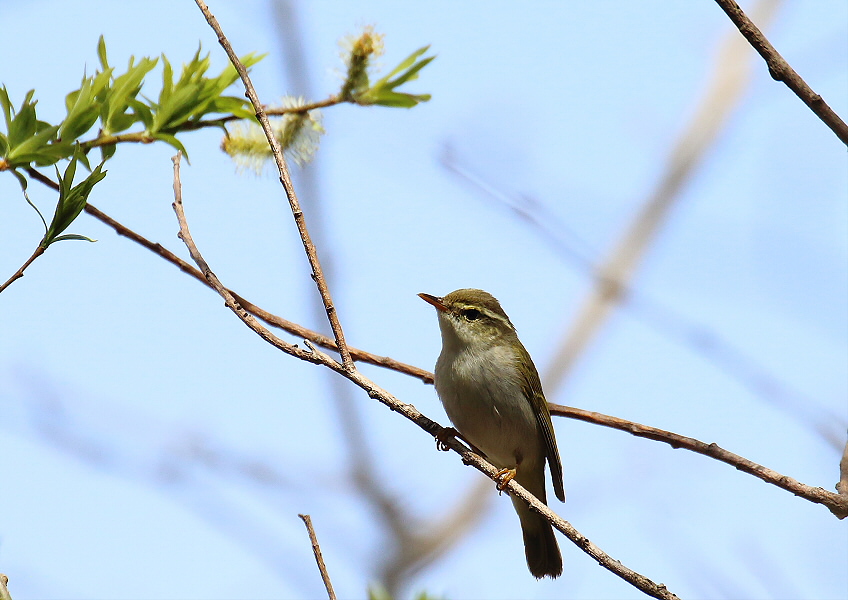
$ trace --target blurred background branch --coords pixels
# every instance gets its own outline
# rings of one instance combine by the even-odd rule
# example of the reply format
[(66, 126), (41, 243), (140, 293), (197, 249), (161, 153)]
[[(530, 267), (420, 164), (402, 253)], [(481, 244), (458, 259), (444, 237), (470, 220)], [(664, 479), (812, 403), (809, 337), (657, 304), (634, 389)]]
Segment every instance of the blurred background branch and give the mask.
[[(728, 123), (733, 110), (738, 106), (750, 81), (753, 57), (750, 47), (733, 32), (726, 39), (717, 53), (710, 82), (695, 113), (671, 149), (663, 172), (655, 189), (646, 200), (620, 238), (597, 269), (594, 287), (580, 308), (543, 377), (545, 388), (550, 396), (556, 395), (577, 362), (608, 318), (621, 304), (642, 260), (664, 224), (671, 210), (680, 198), (680, 193)], [(780, 4), (780, 0), (760, 0), (752, 13), (762, 22), (770, 22)]]
[[(326, 373), (325, 378), (344, 446), (344, 455), (352, 481), (360, 496), (377, 520), (377, 527), (384, 541), (381, 545), (393, 551), (378, 554), (376, 569), (378, 580), (390, 598), (399, 597), (409, 586), (413, 577), (428, 565), (439, 559), (471, 530), (478, 526), (491, 497), (490, 483), (483, 479), (468, 493), (450, 506), (442, 515), (434, 515), (426, 519), (413, 515), (409, 506), (389, 489), (389, 480), (377, 473), (372, 446), (384, 444), (379, 431), (372, 431), (366, 434), (361, 411), (348, 383), (333, 373)], [(305, 211), (309, 218), (311, 235), (319, 251), (327, 285), (343, 298), (343, 279), (337, 277), (335, 253), (341, 250), (331, 243), (320, 185), (321, 161), (319, 157), (294, 174)], [(272, 4), (275, 26), (289, 90), (306, 97), (313, 97), (313, 87), (304, 49), (302, 29), (296, 3), (289, 0), (275, 0)], [(313, 301), (313, 319), (318, 329), (325, 320), (323, 307)], [(417, 375), (426, 382), (432, 383), (432, 375), (421, 369)], [(411, 373), (415, 367), (403, 369)], [(311, 298), (311, 288), (306, 291)]]

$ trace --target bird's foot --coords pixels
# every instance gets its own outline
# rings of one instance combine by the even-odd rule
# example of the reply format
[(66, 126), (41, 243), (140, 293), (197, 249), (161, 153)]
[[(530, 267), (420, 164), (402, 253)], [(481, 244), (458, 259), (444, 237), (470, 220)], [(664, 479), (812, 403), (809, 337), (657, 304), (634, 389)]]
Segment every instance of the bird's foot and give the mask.
[(450, 449), (446, 442), (451, 438), (461, 437), (458, 431), (452, 427), (444, 427), (436, 434), (435, 438), (437, 451), (447, 451)]
[(497, 483), (497, 487), (498, 491), (502, 493), (506, 488), (510, 481), (514, 479), (516, 475), (516, 468), (505, 468), (500, 470), (495, 474), (495, 478)]
[(486, 454), (481, 451), (458, 431), (452, 427), (444, 427), (435, 435), (436, 446), (439, 451), (448, 451), (449, 448), (446, 442), (451, 438), (455, 438), (460, 440), (466, 444), (475, 453), (484, 458), (487, 458)]

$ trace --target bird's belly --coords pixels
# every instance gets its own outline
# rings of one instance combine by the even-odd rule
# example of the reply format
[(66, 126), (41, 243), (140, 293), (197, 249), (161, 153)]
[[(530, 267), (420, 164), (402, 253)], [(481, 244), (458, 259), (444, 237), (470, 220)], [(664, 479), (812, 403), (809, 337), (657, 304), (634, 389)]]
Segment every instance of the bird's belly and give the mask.
[(484, 453), (493, 464), (500, 468), (514, 468), (520, 464), (527, 466), (543, 461), (544, 451), (537, 421), (529, 401), (525, 398), (520, 382), (505, 375), (508, 371), (488, 368), (483, 364), (460, 360), (445, 364), (440, 360), (436, 369), (436, 388), (448, 416), (455, 427), (466, 439)]

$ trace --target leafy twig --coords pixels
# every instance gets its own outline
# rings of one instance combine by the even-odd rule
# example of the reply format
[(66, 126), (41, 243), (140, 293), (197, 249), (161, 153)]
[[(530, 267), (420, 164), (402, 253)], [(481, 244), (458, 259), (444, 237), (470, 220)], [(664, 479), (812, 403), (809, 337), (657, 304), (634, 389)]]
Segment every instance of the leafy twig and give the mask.
[(79, 240), (94, 241), (89, 238), (78, 234), (62, 234), (84, 209), (88, 198), (94, 186), (105, 177), (106, 172), (102, 170), (102, 163), (95, 168), (84, 180), (74, 187), (73, 182), (77, 163), (83, 156), (78, 146), (63, 176), (56, 168), (56, 173), (58, 181), (54, 188), (60, 193), (54, 215), (48, 226), (43, 216), (36, 206), (29, 199), (24, 189), (24, 195), (27, 201), (38, 214), (45, 226), (45, 233), (37, 248), (26, 262), (0, 288), (0, 293), (15, 281), (23, 276), (25, 269), (35, 260), (53, 243), (65, 240)]
[[(150, 143), (158, 141), (145, 131), (140, 131), (114, 135), (100, 134), (95, 138), (81, 143), (81, 147), (86, 150), (121, 143)], [(307, 113), (312, 110), (334, 106), (346, 102), (334, 95), (324, 100), (305, 104), (298, 106), (286, 107), (266, 108), (266, 114), (270, 116), (281, 116)], [(245, 120), (245, 116), (237, 115), (230, 115), (214, 119), (191, 121), (186, 122), (179, 127), (179, 131), (190, 131), (208, 128), (219, 128), (228, 123)]]

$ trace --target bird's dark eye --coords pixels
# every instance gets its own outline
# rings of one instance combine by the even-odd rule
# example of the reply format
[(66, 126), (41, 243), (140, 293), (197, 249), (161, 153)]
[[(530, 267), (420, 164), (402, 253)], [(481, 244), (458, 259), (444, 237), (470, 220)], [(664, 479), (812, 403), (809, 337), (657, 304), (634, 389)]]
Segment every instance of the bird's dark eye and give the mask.
[(470, 321), (475, 321), (481, 318), (482, 314), (479, 310), (473, 308), (469, 308), (462, 311), (463, 316)]

